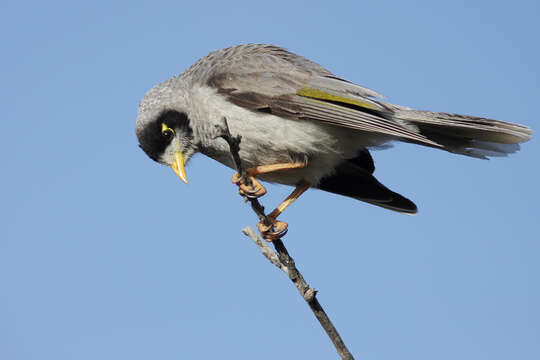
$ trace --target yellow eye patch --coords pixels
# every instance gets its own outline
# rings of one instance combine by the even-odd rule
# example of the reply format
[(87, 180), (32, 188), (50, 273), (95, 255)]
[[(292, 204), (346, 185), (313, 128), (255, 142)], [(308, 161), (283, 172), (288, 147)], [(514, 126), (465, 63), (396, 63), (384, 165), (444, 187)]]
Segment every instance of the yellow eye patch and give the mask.
[(162, 123), (162, 128), (161, 130), (162, 134), (166, 134), (164, 133), (169, 132), (173, 134), (174, 136), (175, 132), (175, 131), (167, 126), (165, 123)]

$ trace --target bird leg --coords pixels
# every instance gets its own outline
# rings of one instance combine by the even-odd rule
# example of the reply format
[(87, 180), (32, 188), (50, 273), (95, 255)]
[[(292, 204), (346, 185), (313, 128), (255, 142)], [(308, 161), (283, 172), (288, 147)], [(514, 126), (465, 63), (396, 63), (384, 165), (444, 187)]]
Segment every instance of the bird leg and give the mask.
[(279, 205), (269, 214), (267, 216), (269, 223), (268, 225), (264, 224), (262, 221), (257, 224), (258, 229), (265, 240), (270, 241), (280, 238), (286, 234), (288, 226), (288, 224), (284, 222), (277, 220), (277, 217), (289, 206), (297, 199), (310, 187), (310, 183), (306, 181), (301, 181), (296, 187), (294, 191)]
[(235, 173), (231, 181), (239, 187), (239, 193), (242, 195), (252, 199), (258, 198), (266, 194), (266, 190), (255, 177), (258, 175), (276, 171), (293, 169), (305, 167), (305, 163), (281, 163), (279, 164), (263, 165), (247, 169), (245, 173), (249, 176), (246, 182), (239, 173)]
[[(263, 165), (247, 169), (246, 172), (248, 179), (244, 179), (240, 174), (236, 173), (233, 175), (232, 182), (238, 186), (240, 195), (244, 196), (251, 199), (255, 199), (266, 194), (266, 190), (255, 177), (255, 176), (267, 173), (284, 170), (303, 168), (307, 165), (301, 161), (296, 163), (283, 163), (267, 165)], [(276, 218), (303, 193), (310, 187), (309, 183), (302, 181), (288, 197), (275, 209), (266, 217), (268, 222), (259, 222), (257, 226), (263, 238), (269, 241), (281, 238), (287, 231), (287, 223), (279, 221)]]

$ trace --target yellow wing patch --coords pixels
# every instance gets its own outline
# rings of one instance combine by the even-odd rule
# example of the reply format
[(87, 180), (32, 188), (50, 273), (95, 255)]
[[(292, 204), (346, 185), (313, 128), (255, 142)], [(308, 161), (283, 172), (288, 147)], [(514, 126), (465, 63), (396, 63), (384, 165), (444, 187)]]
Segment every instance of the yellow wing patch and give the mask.
[(341, 103), (354, 105), (369, 109), (376, 110), (380, 110), (380, 108), (372, 104), (362, 101), (341, 96), (334, 94), (329, 93), (325, 91), (318, 89), (306, 87), (302, 87), (297, 93), (297, 95), (309, 98), (337, 102)]

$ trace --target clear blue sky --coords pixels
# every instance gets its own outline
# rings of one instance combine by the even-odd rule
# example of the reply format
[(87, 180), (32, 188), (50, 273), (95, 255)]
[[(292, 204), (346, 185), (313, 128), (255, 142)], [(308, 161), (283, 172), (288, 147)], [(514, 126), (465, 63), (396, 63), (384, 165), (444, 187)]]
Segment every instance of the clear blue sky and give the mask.
[[(540, 130), (540, 6), (538, 1), (373, 1), (325, 2), (303, 1), (145, 2), (4, 2), (0, 5), (2, 142), (0, 257), (0, 358), (10, 360), (45, 359), (212, 359), (336, 358), (334, 349), (289, 280), (262, 257), (256, 247), (240, 233), (241, 228), (257, 221), (230, 181), (233, 171), (203, 156), (195, 157), (188, 168), (189, 186), (180, 182), (171, 170), (150, 161), (138, 147), (133, 129), (139, 101), (149, 88), (184, 69), (211, 50), (246, 42), (275, 43), (314, 60), (339, 75), (385, 94), (389, 101), (418, 108), (477, 115), (526, 124)], [(379, 180), (417, 202), (420, 213), (414, 217), (392, 213), (357, 201), (312, 190), (282, 216), (291, 226), (285, 241), (310, 284), (320, 290), (319, 298), (357, 359), (540, 359), (540, 235), (540, 148), (537, 136), (512, 157), (483, 161), (407, 144), (374, 153)], [(263, 202), (269, 209), (287, 195), (289, 188), (271, 185)]]

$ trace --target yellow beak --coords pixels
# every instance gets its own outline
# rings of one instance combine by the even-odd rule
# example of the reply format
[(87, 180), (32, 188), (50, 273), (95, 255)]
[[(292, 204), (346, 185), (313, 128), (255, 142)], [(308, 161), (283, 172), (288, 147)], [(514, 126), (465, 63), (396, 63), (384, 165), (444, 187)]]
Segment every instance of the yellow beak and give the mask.
[(172, 163), (171, 167), (176, 174), (183, 182), (187, 184), (188, 183), (187, 178), (185, 171), (184, 164), (184, 159), (183, 154), (179, 151), (175, 151), (174, 158), (175, 161)]

